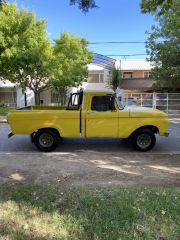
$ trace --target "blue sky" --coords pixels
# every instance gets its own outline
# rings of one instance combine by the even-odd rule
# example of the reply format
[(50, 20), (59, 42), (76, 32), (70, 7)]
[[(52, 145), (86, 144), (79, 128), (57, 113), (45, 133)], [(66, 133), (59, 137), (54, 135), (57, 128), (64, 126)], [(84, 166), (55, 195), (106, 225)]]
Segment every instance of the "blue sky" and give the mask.
[[(91, 10), (86, 14), (82, 13), (76, 6), (69, 6), (69, 0), (16, 0), (19, 7), (24, 7), (29, 10), (33, 10), (36, 14), (38, 18), (43, 18), (47, 20), (47, 30), (52, 39), (59, 37), (61, 31), (66, 31), (75, 34), (78, 36), (87, 38), (89, 42), (125, 41), (145, 41), (147, 37), (145, 34), (145, 30), (150, 30), (151, 26), (154, 22), (152, 16), (148, 14), (141, 14), (140, 9), (140, 0), (98, 0), (96, 1), (99, 8)], [(90, 45), (90, 49), (94, 52), (106, 55), (111, 54), (119, 54), (123, 55), (145, 53), (145, 44), (113, 44), (107, 45), (103, 44), (101, 45)], [(130, 58), (146, 58), (146, 56), (139, 56), (137, 57), (127, 57)]]

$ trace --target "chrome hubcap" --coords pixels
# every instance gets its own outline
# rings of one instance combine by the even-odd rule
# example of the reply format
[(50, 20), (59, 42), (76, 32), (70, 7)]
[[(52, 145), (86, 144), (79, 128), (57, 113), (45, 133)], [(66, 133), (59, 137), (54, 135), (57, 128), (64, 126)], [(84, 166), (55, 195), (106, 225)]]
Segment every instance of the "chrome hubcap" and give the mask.
[(51, 135), (48, 133), (43, 133), (39, 138), (39, 143), (40, 143), (42, 147), (51, 147), (53, 143), (53, 139), (52, 135)]
[(147, 134), (144, 133), (144, 134), (139, 135), (137, 139), (137, 144), (141, 149), (145, 149), (149, 147), (151, 144), (151, 137)]

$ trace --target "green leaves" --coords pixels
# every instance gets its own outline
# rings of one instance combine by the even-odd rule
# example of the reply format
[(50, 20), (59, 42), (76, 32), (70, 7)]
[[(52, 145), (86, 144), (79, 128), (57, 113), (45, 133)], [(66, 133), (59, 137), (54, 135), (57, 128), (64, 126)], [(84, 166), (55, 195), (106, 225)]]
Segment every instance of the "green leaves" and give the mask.
[(171, 7), (171, 5), (173, 1), (174, 0), (147, 0), (149, 1), (145, 0), (142, 0), (141, 4), (139, 5), (141, 5), (141, 9), (143, 13), (149, 13), (156, 14), (160, 16), (161, 15), (163, 15), (167, 13)]
[[(0, 76), (11, 81), (11, 82), (18, 83), (24, 90), (27, 87), (33, 91), (36, 97), (47, 85), (52, 85), (56, 87), (60, 87), (64, 89), (71, 86), (78, 86), (87, 76), (87, 64), (91, 62), (92, 56), (87, 47), (88, 43), (85, 39), (76, 37), (75, 35), (71, 35), (67, 33), (62, 33), (60, 38), (55, 40), (55, 45), (52, 47), (46, 31), (46, 22), (43, 20), (36, 20), (35, 16), (33, 12), (29, 12), (24, 9), (18, 11), (16, 4), (2, 4), (0, 14)], [(39, 103), (37, 99), (37, 104)]]
[(93, 56), (89, 51), (87, 47), (88, 43), (85, 39), (76, 37), (75, 35), (71, 35), (65, 32), (61, 34), (60, 38), (55, 40), (55, 45), (53, 48), (53, 69), (52, 69), (50, 74), (51, 76), (52, 84), (57, 86), (57, 85), (65, 87), (69, 86), (73, 87), (75, 86), (79, 86), (85, 78), (87, 78), (88, 73), (87, 68), (87, 64), (91, 62)]
[[(165, 11), (160, 15), (158, 15), (158, 12), (154, 13), (158, 22), (158, 26), (152, 26), (151, 31), (152, 31), (149, 36), (147, 43), (147, 53), (150, 54), (150, 60), (155, 63), (153, 73), (155, 80), (155, 86), (158, 90), (175, 91), (180, 89), (180, 30), (180, 2), (177, 0), (173, 0), (171, 4), (166, 12)], [(161, 42), (157, 41), (161, 40)]]
[(70, 4), (78, 4), (79, 8), (80, 9), (84, 12), (88, 12), (89, 9), (96, 8), (97, 6), (95, 2), (95, 0), (70, 0)]
[(112, 67), (110, 76), (109, 81), (109, 85), (114, 91), (120, 86), (120, 82), (122, 77), (122, 75), (119, 69), (113, 68)]
[(12, 82), (18, 83), (22, 88), (28, 87), (35, 92), (40, 91), (43, 86), (46, 85), (48, 76), (47, 71), (47, 67), (52, 54), (52, 50), (49, 39), (48, 39), (45, 27), (45, 21), (41, 20), (37, 21), (33, 12), (28, 12), (23, 8), (20, 12), (17, 8), (16, 4), (3, 4), (0, 13), (0, 46), (2, 46), (0, 49), (0, 74), (2, 78), (8, 79)]

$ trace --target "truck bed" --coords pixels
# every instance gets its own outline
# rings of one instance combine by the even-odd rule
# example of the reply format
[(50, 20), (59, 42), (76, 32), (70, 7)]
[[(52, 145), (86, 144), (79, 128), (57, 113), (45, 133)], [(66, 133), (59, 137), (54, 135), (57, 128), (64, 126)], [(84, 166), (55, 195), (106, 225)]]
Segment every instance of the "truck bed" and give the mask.
[(32, 105), (31, 110), (64, 110), (68, 107), (66, 106), (33, 106)]

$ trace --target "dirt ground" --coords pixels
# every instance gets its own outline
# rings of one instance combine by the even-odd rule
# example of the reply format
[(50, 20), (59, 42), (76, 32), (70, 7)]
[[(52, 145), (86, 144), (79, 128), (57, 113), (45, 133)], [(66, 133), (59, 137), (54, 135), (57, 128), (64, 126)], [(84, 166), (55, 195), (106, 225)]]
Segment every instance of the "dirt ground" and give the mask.
[(102, 152), (87, 150), (79, 150), (71, 152), (64, 152), (42, 153), (36, 152), (30, 153), (0, 153), (0, 182), (31, 182), (39, 184), (44, 183), (44, 184), (53, 183), (64, 185), (99, 186), (104, 186), (104, 187), (113, 185), (128, 186), (164, 186), (168, 187), (172, 186), (176, 187), (180, 187), (180, 155), (178, 154), (138, 153)]

